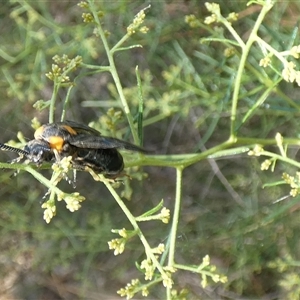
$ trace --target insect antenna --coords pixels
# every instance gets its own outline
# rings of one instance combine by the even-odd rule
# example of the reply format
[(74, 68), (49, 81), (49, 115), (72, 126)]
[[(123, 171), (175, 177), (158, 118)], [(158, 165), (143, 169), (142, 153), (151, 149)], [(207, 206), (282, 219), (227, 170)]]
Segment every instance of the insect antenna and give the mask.
[(21, 155), (23, 155), (27, 157), (30, 154), (26, 151), (21, 149), (6, 145), (2, 143), (0, 143), (0, 149), (5, 150), (3, 151), (8, 151), (15, 152)]

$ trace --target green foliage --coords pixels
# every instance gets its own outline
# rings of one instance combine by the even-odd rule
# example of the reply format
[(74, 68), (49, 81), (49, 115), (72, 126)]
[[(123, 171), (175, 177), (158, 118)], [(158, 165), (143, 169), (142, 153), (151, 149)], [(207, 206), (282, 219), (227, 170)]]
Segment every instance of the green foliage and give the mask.
[[(2, 273), (20, 278), (26, 273), (35, 284), (24, 282), (27, 298), (39, 298), (47, 291), (50, 297), (55, 298), (52, 285), (77, 284), (78, 289), (74, 292), (78, 298), (98, 298), (104, 291), (129, 298), (140, 296), (165, 299), (191, 299), (232, 297), (257, 298), (277, 294), (278, 298), (297, 299), (299, 292), (299, 245), (298, 240), (299, 168), (294, 147), (299, 145), (297, 116), (299, 111), (295, 87), (299, 84), (297, 27), (278, 26), (289, 18), (288, 12), (300, 10), (298, 3), (267, 1), (235, 2), (233, 6), (213, 3), (200, 4), (196, 1), (170, 3), (163, 1), (148, 7), (141, 1), (114, 1), (105, 3), (89, 0), (78, 3), (11, 1), (3, 5), (2, 43), (0, 49), (2, 80), (0, 90), (3, 100), (3, 120), (7, 111), (15, 113), (3, 121), (10, 129), (3, 138), (12, 139), (12, 133), (21, 129), (15, 125), (23, 116), (25, 107), (29, 115), (22, 121), (36, 128), (40, 125), (35, 116), (43, 122), (53, 122), (72, 118), (87, 123), (104, 134), (126, 140), (132, 137), (135, 144), (161, 148), (161, 154), (142, 155), (124, 152), (127, 177), (115, 182), (95, 173), (79, 174), (75, 192), (64, 180), (72, 172), (69, 158), (41, 168), (23, 163), (0, 163), (1, 168), (20, 170), (20, 174), (11, 180), (5, 171), (1, 175), (1, 233)], [(23, 129), (18, 135), (19, 142), (11, 141), (14, 146), (25, 146), (27, 133)], [(40, 208), (37, 202), (46, 187), (46, 195), (41, 205), (47, 225), (39, 219)], [(69, 292), (60, 292), (61, 299), (70, 298)], [(106, 270), (105, 278), (99, 283), (102, 270)], [(14, 28), (8, 35), (5, 26)], [(213, 293), (209, 286), (219, 287)], [(13, 296), (2, 292), (6, 298)]]

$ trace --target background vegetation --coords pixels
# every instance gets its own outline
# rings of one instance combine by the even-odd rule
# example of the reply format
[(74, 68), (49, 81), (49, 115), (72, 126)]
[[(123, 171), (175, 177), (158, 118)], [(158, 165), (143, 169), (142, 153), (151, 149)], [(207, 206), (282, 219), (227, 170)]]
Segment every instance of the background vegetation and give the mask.
[[(279, 53), (299, 44), (297, 28), (300, 5), (296, 2), (278, 1), (266, 16), (258, 34), (266, 44), (254, 44), (247, 58), (240, 87), (235, 132), (246, 139), (232, 150), (193, 164), (184, 170), (183, 175), (181, 209), (177, 235), (176, 260), (180, 265), (199, 265), (207, 254), (220, 273), (227, 276), (227, 283), (208, 281), (208, 285), (203, 287), (202, 277), (197, 273), (178, 271), (174, 277), (174, 299), (299, 299), (300, 289), (299, 199), (297, 195), (298, 183), (294, 181), (295, 197), (289, 196), (290, 188), (282, 179), (282, 172), (294, 175), (296, 170), (299, 107), (297, 83), (282, 81), (282, 61), (270, 57), (272, 64), (264, 68), (258, 64), (269, 51), (268, 44)], [(222, 24), (203, 24), (204, 18), (211, 15), (202, 1), (197, 0), (179, 1), (115, 1), (95, 2), (102, 12), (101, 23), (109, 33), (108, 40), (111, 46), (115, 44), (126, 34), (126, 29), (140, 10), (148, 6), (145, 23), (150, 31), (132, 35), (126, 46), (138, 44), (143, 46), (116, 53), (115, 60), (126, 98), (135, 116), (140, 101), (136, 75), (136, 65), (140, 72), (144, 102), (144, 147), (152, 149), (172, 165), (172, 154), (185, 154), (202, 152), (224, 142), (229, 137), (232, 111), (232, 93), (242, 53), (237, 45), (228, 42), (233, 37)], [(128, 242), (124, 253), (115, 257), (106, 243), (116, 237), (111, 228), (131, 228), (127, 218), (102, 183), (95, 182), (87, 172), (78, 174), (76, 190), (87, 199), (78, 211), (70, 213), (60, 201), (55, 218), (47, 225), (42, 217), (41, 201), (48, 189), (28, 173), (23, 171), (12, 177), (13, 171), (4, 168), (0, 174), (0, 234), (0, 294), (3, 299), (98, 299), (113, 299), (118, 297), (116, 291), (135, 278), (144, 278), (134, 264), (144, 259), (143, 248), (137, 236)], [(49, 109), (40, 110), (53, 95), (53, 82), (47, 78), (55, 55), (73, 58), (80, 55), (85, 65), (107, 66), (108, 62), (104, 48), (91, 25), (82, 21), (83, 9), (77, 6), (77, 1), (11, 1), (1, 4), (0, 51), (1, 77), (0, 81), (2, 142), (13, 140), (20, 145), (24, 135), (23, 143), (33, 138), (32, 119), (36, 118), (42, 123), (48, 123)], [(109, 73), (96, 71), (87, 67), (77, 69), (69, 75), (75, 84), (68, 95), (68, 86), (61, 86), (57, 93), (55, 119), (59, 121), (66, 96), (70, 98), (66, 118), (85, 124), (90, 123), (104, 134), (131, 140), (131, 135), (124, 113), (120, 117), (114, 113), (120, 110), (119, 95)], [(116, 190), (131, 199), (125, 202), (132, 214), (137, 216), (154, 207), (164, 198), (164, 204), (173, 214), (176, 182), (176, 169), (157, 165), (149, 158), (150, 163), (141, 170), (133, 168), (126, 171), (133, 177), (129, 187), (127, 180)], [(220, 5), (223, 17), (232, 12), (239, 12), (239, 18), (232, 25), (242, 40), (246, 42), (262, 8), (256, 4), (246, 7), (247, 1), (221, 1)], [(261, 170), (262, 157), (249, 156), (246, 152), (254, 147), (256, 140), (264, 144), (274, 162), (273, 152), (296, 160), (294, 164), (277, 162), (274, 170)], [(140, 224), (151, 245), (166, 243), (171, 226), (156, 222), (145, 222)], [(149, 299), (165, 299), (165, 290), (162, 284), (150, 290)], [(277, 132), (290, 141), (288, 150), (274, 139)], [(59, 186), (63, 191), (74, 192), (73, 187), (62, 181)], [(14, 154), (0, 153), (1, 162), (14, 158)], [(49, 179), (51, 170), (38, 170)], [(186, 17), (195, 14), (196, 19), (190, 18), (188, 25)], [(295, 56), (294, 63), (297, 70), (298, 62)]]

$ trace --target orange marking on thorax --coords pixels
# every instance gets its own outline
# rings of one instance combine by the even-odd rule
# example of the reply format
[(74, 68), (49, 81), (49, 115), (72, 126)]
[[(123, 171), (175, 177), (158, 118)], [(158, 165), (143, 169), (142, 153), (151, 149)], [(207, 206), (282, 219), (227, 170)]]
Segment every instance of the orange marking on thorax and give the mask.
[(62, 127), (66, 129), (69, 133), (73, 135), (77, 135), (77, 132), (71, 127), (67, 125), (63, 125)]
[[(47, 141), (49, 144), (51, 149), (54, 149), (58, 151), (58, 152), (62, 151), (63, 146), (65, 141), (64, 138), (64, 134), (65, 136), (66, 132), (60, 132), (62, 131), (66, 131), (70, 134), (73, 135), (77, 135), (77, 133), (71, 126), (65, 125), (61, 125), (61, 127), (57, 127), (53, 126), (54, 128), (51, 127), (51, 124), (47, 125), (44, 125), (37, 129), (34, 134), (35, 139), (39, 139)], [(46, 130), (46, 134), (45, 136), (45, 132)], [(58, 135), (61, 134), (62, 136)], [(49, 126), (49, 128), (46, 127)]]
[(64, 139), (62, 137), (58, 136), (52, 136), (48, 138), (49, 146), (50, 144), (51, 149), (55, 149), (59, 152), (61, 151), (64, 143)]

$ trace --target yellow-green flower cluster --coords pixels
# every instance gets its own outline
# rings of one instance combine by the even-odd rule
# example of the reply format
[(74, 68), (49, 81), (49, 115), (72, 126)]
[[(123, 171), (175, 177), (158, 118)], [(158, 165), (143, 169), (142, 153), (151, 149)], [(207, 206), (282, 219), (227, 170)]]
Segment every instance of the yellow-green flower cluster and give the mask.
[(272, 261), (267, 264), (269, 268), (275, 268), (281, 273), (285, 272), (286, 270), (290, 268), (291, 264), (293, 263), (293, 259), (289, 253), (285, 253), (284, 259), (282, 258), (276, 258), (276, 259)]
[(55, 197), (56, 196), (58, 202), (64, 200), (66, 203), (66, 208), (72, 212), (77, 211), (81, 207), (80, 203), (86, 199), (77, 192), (69, 194), (61, 192), (56, 186), (63, 178), (67, 179), (70, 182), (66, 174), (71, 167), (71, 161), (72, 157), (70, 156), (64, 158), (58, 162), (54, 163), (52, 166), (53, 172), (52, 177), (50, 181), (52, 185), (49, 189), (46, 195), (50, 194), (50, 198), (41, 205), (44, 210), (44, 219), (48, 224), (56, 214)]
[(231, 22), (239, 20), (238, 19), (238, 15), (239, 17), (238, 13), (234, 12), (233, 12), (229, 13), (229, 14), (227, 18), (228, 21)]
[(300, 172), (296, 172), (296, 175), (294, 176), (292, 176), (286, 173), (283, 173), (282, 177), (285, 182), (290, 185), (291, 189), (290, 194), (291, 196), (296, 197), (300, 192)]
[(283, 70), (282, 71), (282, 75), (283, 79), (287, 81), (288, 82), (296, 82), (300, 87), (300, 71), (295, 70), (296, 66), (296, 64), (295, 63), (290, 61), (286, 63)]
[(170, 210), (164, 207), (163, 207), (159, 215), (158, 214), (158, 218), (162, 220), (163, 223), (168, 224), (170, 219)]
[(82, 57), (80, 56), (79, 55), (72, 59), (67, 56), (69, 55), (63, 54), (62, 56), (56, 55), (52, 58), (55, 63), (58, 64), (64, 65), (64, 69), (65, 71), (66, 67), (70, 67), (71, 66), (75, 68), (75, 67), (79, 66), (82, 62)]
[(271, 60), (270, 56), (268, 56), (264, 57), (264, 58), (260, 60), (259, 65), (265, 68), (270, 65), (271, 61)]
[(140, 284), (139, 280), (138, 279), (134, 279), (130, 282), (132, 283), (127, 283), (126, 287), (121, 289), (116, 292), (122, 297), (126, 296), (128, 300), (129, 299), (130, 299), (135, 295), (136, 291), (136, 290)]
[(172, 298), (170, 299), (182, 300), (186, 300), (189, 293), (189, 290), (187, 289), (183, 289), (178, 292), (177, 290), (173, 289), (171, 291), (171, 296)]
[(124, 227), (123, 229), (113, 229), (111, 230), (112, 232), (120, 235), (122, 237), (120, 238), (114, 239), (108, 242), (109, 248), (110, 250), (114, 250), (114, 255), (118, 255), (123, 253), (125, 249), (126, 242), (131, 238), (136, 235), (136, 231), (128, 230), (127, 231)]
[(110, 250), (114, 250), (114, 254), (115, 256), (123, 253), (125, 249), (126, 239), (122, 238), (117, 238), (119, 239), (114, 239), (108, 242), (109, 248)]
[(236, 52), (235, 48), (233, 47), (226, 47), (224, 50), (224, 56), (227, 57), (232, 57)]
[[(197, 269), (197, 273), (198, 271), (200, 273), (202, 278), (201, 281), (201, 285), (203, 288), (207, 287), (208, 283), (208, 277), (210, 277), (215, 283), (220, 282), (224, 283), (227, 282), (227, 277), (223, 275), (216, 273), (217, 269), (215, 265), (211, 265), (210, 262), (210, 258), (207, 254), (203, 259), (202, 262)], [(202, 271), (205, 269), (205, 272)]]
[(160, 213), (147, 216), (142, 216), (136, 217), (136, 221), (140, 222), (144, 221), (161, 220), (163, 223), (168, 224), (170, 219), (170, 210), (165, 207), (163, 207), (160, 212)]
[(45, 209), (44, 212), (43, 219), (47, 222), (45, 223), (50, 223), (51, 219), (56, 215), (56, 207), (54, 201), (46, 201), (48, 202), (44, 202), (41, 207), (44, 209)]
[(116, 129), (118, 123), (121, 119), (122, 115), (122, 111), (121, 110), (117, 110), (114, 108), (110, 108), (105, 115), (102, 115), (99, 120), (99, 124), (105, 124), (107, 129), (110, 131), (114, 132)]
[(122, 297), (125, 297), (125, 295), (127, 299), (130, 299), (134, 297), (134, 296), (137, 292), (141, 292), (141, 293), (143, 297), (147, 297), (149, 295), (149, 291), (147, 287), (148, 286), (143, 286), (138, 279), (133, 279), (132, 281), (125, 286), (125, 288), (122, 288), (116, 292)]
[(298, 59), (300, 56), (300, 45), (296, 46), (293, 46), (291, 49), (289, 54), (293, 56), (294, 58)]
[(86, 1), (82, 1), (77, 4), (77, 5), (82, 8), (88, 8), (89, 6), (87, 2)]
[(163, 283), (164, 287), (168, 288), (172, 288), (173, 284), (174, 283), (172, 279), (172, 275), (171, 272), (165, 272), (165, 274), (162, 274)]
[[(152, 259), (151, 256), (147, 256), (147, 258), (141, 261), (140, 266), (139, 264), (139, 269), (143, 271), (145, 278), (145, 280), (150, 281), (154, 278), (157, 280), (162, 281), (164, 287), (171, 288), (173, 284), (172, 275), (176, 270), (174, 267), (163, 267), (163, 272), (161, 272), (161, 278), (158, 277), (158, 274), (154, 274), (157, 268)], [(124, 297), (125, 296), (129, 299), (133, 297), (137, 292), (141, 292), (144, 297), (148, 296), (149, 292), (147, 288), (153, 284), (151, 282), (146, 285), (141, 285), (138, 279), (134, 279), (123, 288), (118, 291), (118, 295), (119, 294)], [(160, 244), (156, 247), (151, 249), (151, 251), (155, 256), (156, 260), (165, 250), (165, 244)], [(109, 242), (110, 246), (118, 251), (123, 247), (121, 239), (116, 239)], [(129, 233), (125, 230), (113, 230), (113, 232), (118, 233), (126, 238)]]
[(272, 165), (272, 161), (269, 159), (267, 159), (263, 161), (261, 165), (261, 170), (263, 171), (268, 170), (271, 165)]
[(249, 154), (247, 155), (254, 156), (260, 156), (263, 151), (263, 147), (260, 145), (255, 145), (255, 147), (247, 153)]
[(67, 156), (69, 157), (65, 157), (61, 160), (57, 162), (55, 162), (52, 166), (53, 172), (54, 170), (54, 174), (53, 178), (56, 175), (62, 175), (59, 177), (62, 177), (68, 172), (71, 167), (71, 164), (72, 156)]
[(288, 82), (296, 82), (300, 87), (300, 71), (296, 70), (296, 65), (293, 61), (289, 61), (284, 57), (287, 56), (293, 56), (297, 60), (300, 56), (300, 45), (294, 46), (289, 50), (281, 52), (279, 52), (271, 47), (269, 44), (268, 47), (269, 51), (270, 49), (270, 53), (260, 60), (259, 65), (263, 67), (268, 67), (271, 63), (271, 58), (274, 54), (277, 58), (279, 58), (283, 65), (283, 69), (281, 73), (284, 80)]
[(53, 81), (57, 78), (59, 78), (59, 81), (62, 82), (68, 82), (70, 80), (69, 76), (63, 75), (62, 69), (57, 65), (56, 64), (52, 64), (52, 71), (49, 72), (45, 74), (49, 79)]
[(206, 17), (204, 21), (205, 24), (210, 24), (218, 21), (221, 15), (220, 8), (219, 4), (215, 3), (210, 3), (206, 2), (205, 5), (208, 11), (212, 13), (211, 16)]
[[(76, 211), (81, 207), (80, 203), (86, 199), (77, 192), (70, 194), (63, 193), (57, 194), (56, 193), (57, 198), (57, 202), (58, 201), (64, 200), (66, 203), (66, 207), (69, 211), (73, 212)], [(46, 223), (50, 223), (51, 219), (56, 215), (56, 208), (54, 199), (50, 196), (49, 200), (43, 203), (41, 207), (44, 209), (44, 215), (43, 217), (46, 222)], [(51, 191), (48, 192), (51, 193)]]
[(139, 29), (140, 32), (143, 33), (147, 33), (149, 29), (147, 26), (140, 26), (142, 25), (144, 21), (146, 16), (145, 13), (145, 9), (143, 9), (136, 15), (133, 21), (127, 28), (127, 34), (131, 35), (133, 34)]
[(94, 18), (92, 14), (90, 13), (82, 13), (82, 18), (84, 23), (92, 23), (94, 20)]
[(151, 280), (154, 274), (154, 272), (156, 268), (153, 264), (152, 260), (149, 258), (147, 258), (142, 261), (140, 265), (140, 268), (145, 271), (145, 280)]
[(155, 254), (159, 254), (159, 255), (163, 253), (165, 250), (165, 245), (162, 243), (160, 243), (157, 247), (152, 249), (152, 252)]
[(185, 21), (191, 28), (195, 28), (200, 27), (201, 23), (199, 19), (198, 20), (194, 14), (190, 14), (190, 15), (185, 16)]
[(81, 196), (78, 192), (75, 192), (71, 194), (66, 194), (64, 198), (64, 200), (66, 203), (66, 207), (69, 211), (73, 212), (78, 210), (81, 206), (81, 204), (80, 203), (85, 200), (85, 197)]
[[(228, 14), (227, 18), (222, 17), (219, 4), (215, 3), (210, 3), (206, 2), (205, 5), (208, 11), (211, 12), (211, 15), (205, 18), (204, 23), (207, 24), (211, 24), (217, 22), (223, 21), (232, 22), (237, 20), (238, 18), (238, 14), (234, 12)], [(194, 14), (190, 14), (185, 17), (185, 22), (192, 28), (196, 28), (201, 26), (201, 21), (197, 19), (195, 15)]]
[[(145, 280), (152, 280), (156, 268), (154, 265), (152, 260), (148, 257), (142, 261), (140, 265), (140, 269), (144, 270), (145, 278)], [(173, 284), (171, 273), (173, 273), (177, 270), (175, 268), (166, 266), (167, 267), (163, 267), (164, 272), (165, 271), (162, 275), (162, 281), (164, 286), (167, 287), (171, 288)], [(159, 246), (157, 247), (152, 249), (153, 254), (161, 254), (165, 251), (165, 247), (164, 244), (159, 244)], [(158, 255), (156, 255), (156, 258), (158, 258)]]
[[(94, 17), (92, 13), (88, 12), (86, 13), (82, 13), (82, 18), (84, 23), (90, 23), (94, 22)], [(90, 7), (88, 3), (84, 1), (82, 1), (76, 5), (84, 9), (90, 9)], [(97, 14), (98, 17), (101, 18), (104, 16), (104, 12), (102, 11), (98, 11)]]
[(82, 57), (80, 56), (76, 56), (75, 58), (71, 59), (66, 55), (65, 54), (61, 56), (56, 55), (52, 58), (55, 63), (56, 64), (52, 64), (52, 71), (49, 72), (45, 74), (49, 79), (53, 81), (57, 81), (62, 83), (71, 81), (68, 75), (67, 77), (67, 73), (77, 68), (82, 62)]

